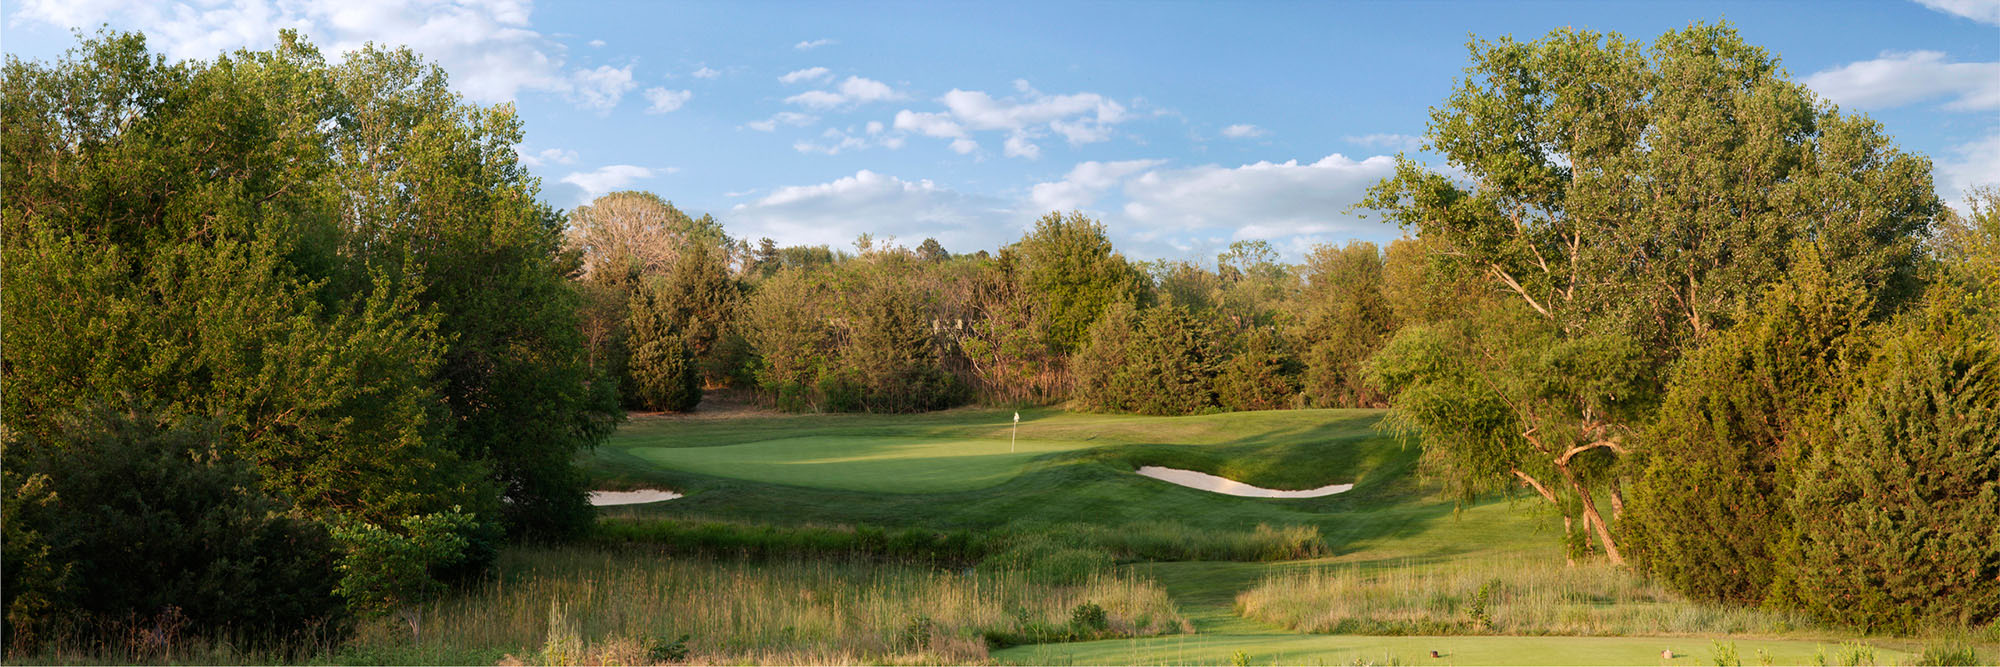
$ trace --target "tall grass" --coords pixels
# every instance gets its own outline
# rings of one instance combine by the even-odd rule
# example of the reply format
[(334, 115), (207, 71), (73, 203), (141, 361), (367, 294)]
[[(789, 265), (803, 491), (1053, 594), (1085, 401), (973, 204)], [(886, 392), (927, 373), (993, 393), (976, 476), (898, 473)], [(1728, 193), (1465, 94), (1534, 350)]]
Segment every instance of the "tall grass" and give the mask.
[[(1154, 635), (1191, 630), (1164, 592), (1150, 581), (1100, 574), (1070, 587), (1038, 584), (1015, 572), (977, 572), (859, 561), (779, 560), (756, 564), (695, 559), (662, 559), (638, 551), (521, 548), (503, 555), (501, 579), (423, 607), (419, 632), (400, 622), (366, 623), (338, 660), (343, 662), (420, 663), (490, 663), (502, 659), (545, 664), (648, 664), (671, 658), (699, 663), (845, 664), (850, 663), (959, 663), (983, 661), (990, 644), (1056, 639)], [(1089, 610), (1088, 603), (1103, 609), (1102, 623)]]
[(1299, 632), (1396, 635), (1439, 634), (1554, 635), (1578, 636), (1783, 634), (1818, 627), (1802, 615), (1749, 608), (1691, 602), (1654, 583), (1603, 563), (1570, 566), (1548, 559), (1519, 558), (1460, 562), (1426, 567), (1410, 566), (1372, 569), (1346, 568), (1295, 571), (1271, 576), (1236, 598), (1239, 613)]

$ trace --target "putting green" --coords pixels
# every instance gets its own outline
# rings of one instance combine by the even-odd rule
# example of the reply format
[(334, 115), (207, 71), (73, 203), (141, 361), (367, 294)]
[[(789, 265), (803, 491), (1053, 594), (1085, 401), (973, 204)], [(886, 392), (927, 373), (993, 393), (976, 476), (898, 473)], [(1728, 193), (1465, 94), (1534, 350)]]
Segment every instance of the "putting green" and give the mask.
[(959, 438), (815, 436), (776, 439), (733, 445), (706, 447), (638, 447), (627, 449), (631, 454), (664, 468), (708, 475), (806, 487), (891, 493), (931, 493), (971, 490), (999, 485), (1019, 474), (1030, 460), (1043, 454), (1101, 446), (1105, 443), (1059, 440), (1020, 440), (1010, 448), (1009, 440)]
[[(1334, 635), (1196, 635), (1022, 646), (996, 652), (991, 656), (1001, 663), (1049, 665), (1155, 665), (1252, 664), (1554, 665), (1716, 665), (1716, 640), (1687, 637), (1532, 637), (1498, 636), (1401, 637)], [(1734, 648), (1742, 664), (1842, 664), (1843, 643), (1830, 641), (1734, 639), (1719, 642)], [(1876, 645), (1868, 664), (1906, 664), (1910, 654)], [(1674, 659), (1664, 658), (1661, 651), (1673, 651)]]

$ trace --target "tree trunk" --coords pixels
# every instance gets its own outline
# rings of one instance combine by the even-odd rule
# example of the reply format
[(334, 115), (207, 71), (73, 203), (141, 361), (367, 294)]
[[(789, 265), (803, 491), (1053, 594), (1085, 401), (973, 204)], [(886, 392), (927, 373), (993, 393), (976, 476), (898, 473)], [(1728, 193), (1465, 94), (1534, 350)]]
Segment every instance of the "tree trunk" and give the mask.
[(1617, 548), (1614, 540), (1597, 510), (1593, 496), (1588, 489), (1584, 487), (1567, 466), (1558, 466), (1569, 485), (1579, 494), (1585, 519), (1586, 528), (1595, 530), (1610, 562), (1615, 565), (1624, 565), (1625, 562)]
[(1614, 521), (1622, 519), (1622, 512), (1624, 503), (1622, 496), (1621, 485), (1614, 483), (1609, 489)]

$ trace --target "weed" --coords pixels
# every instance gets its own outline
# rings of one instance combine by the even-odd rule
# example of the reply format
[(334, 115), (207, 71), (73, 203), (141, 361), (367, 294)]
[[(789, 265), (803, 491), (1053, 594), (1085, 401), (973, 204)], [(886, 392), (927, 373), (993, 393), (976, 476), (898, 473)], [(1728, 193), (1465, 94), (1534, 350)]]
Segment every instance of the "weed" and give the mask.
[(684, 661), (689, 657), (688, 641), (693, 636), (689, 634), (683, 634), (669, 642), (663, 637), (657, 637), (647, 642), (646, 649), (648, 657), (653, 663), (675, 663)]
[(1953, 644), (1941, 644), (1937, 645), (1926, 645), (1910, 664), (1924, 666), (1968, 666), (1980, 664), (1977, 654), (1971, 647)]
[(1084, 602), (1073, 608), (1070, 617), (1070, 625), (1077, 630), (1079, 634), (1092, 635), (1104, 632), (1109, 628), (1109, 622), (1105, 609), (1093, 602)]
[(1713, 641), (1712, 646), (1712, 661), (1718, 667), (1742, 667), (1742, 662), (1738, 651), (1734, 642)]

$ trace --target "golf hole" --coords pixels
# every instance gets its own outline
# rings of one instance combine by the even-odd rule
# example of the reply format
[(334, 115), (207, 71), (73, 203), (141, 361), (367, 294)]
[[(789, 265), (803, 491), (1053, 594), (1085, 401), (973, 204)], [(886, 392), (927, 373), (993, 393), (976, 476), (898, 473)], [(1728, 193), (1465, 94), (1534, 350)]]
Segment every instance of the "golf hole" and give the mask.
[(1345, 492), (1353, 488), (1353, 484), (1337, 484), (1303, 490), (1279, 490), (1260, 487), (1200, 472), (1156, 466), (1141, 466), (1136, 472), (1141, 475), (1190, 488), (1233, 496), (1263, 498), (1306, 498), (1321, 497)]

